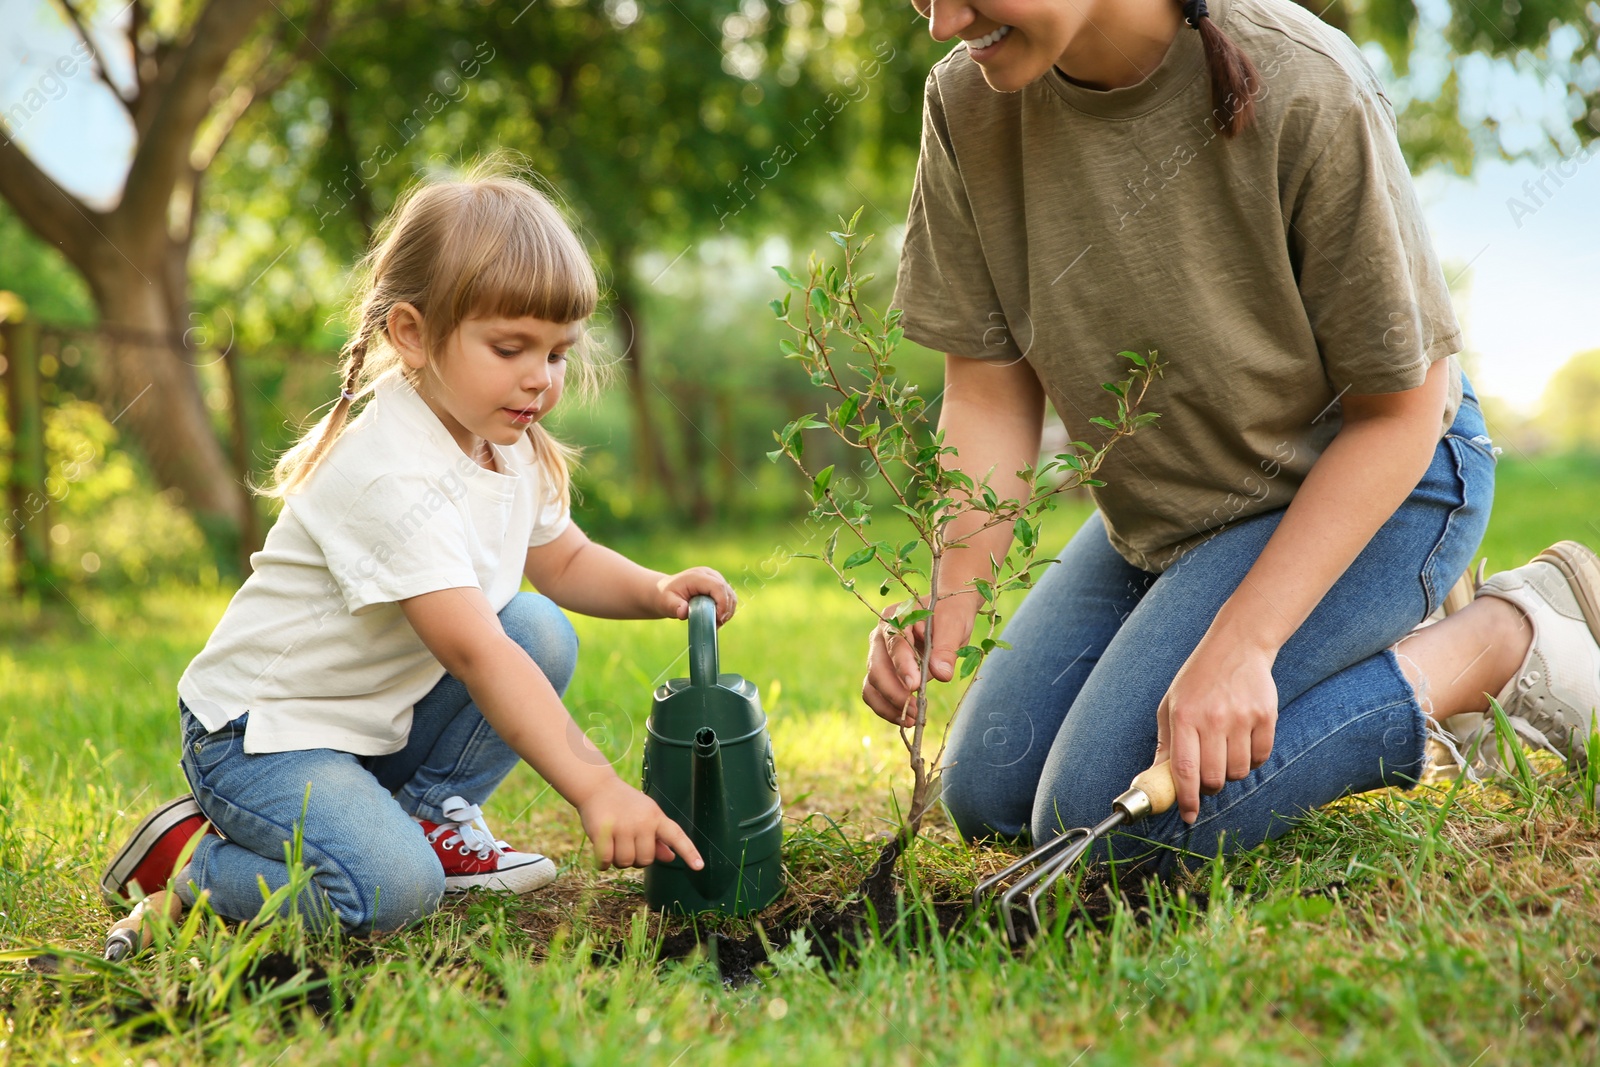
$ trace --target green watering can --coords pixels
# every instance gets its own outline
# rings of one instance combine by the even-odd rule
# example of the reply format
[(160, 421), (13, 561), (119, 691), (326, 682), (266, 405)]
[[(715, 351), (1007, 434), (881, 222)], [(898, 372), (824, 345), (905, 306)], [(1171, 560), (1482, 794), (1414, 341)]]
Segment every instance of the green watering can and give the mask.
[(687, 912), (715, 911), (735, 915), (750, 915), (773, 901), (781, 892), (782, 811), (773, 752), (756, 686), (740, 675), (719, 673), (715, 600), (704, 595), (691, 598), (689, 614), (690, 678), (670, 680), (655, 691), (645, 747), (641, 789), (687, 832), (706, 864), (695, 872), (680, 857), (645, 867), (644, 882), (647, 901), (653, 909)]

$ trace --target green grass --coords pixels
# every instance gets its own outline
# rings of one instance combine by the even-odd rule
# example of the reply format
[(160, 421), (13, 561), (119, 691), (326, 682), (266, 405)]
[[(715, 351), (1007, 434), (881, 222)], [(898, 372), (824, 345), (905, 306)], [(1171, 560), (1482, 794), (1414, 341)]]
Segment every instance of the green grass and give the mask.
[[(225, 606), (229, 590), (163, 586), (132, 597), (73, 592), (74, 607), (31, 615), (13, 604), (0, 621), (0, 950), (59, 946), (61, 973), (41, 976), (14, 958), (0, 963), (0, 1063), (661, 1063), (957, 1063), (1498, 1064), (1595, 1062), (1600, 987), (1592, 955), (1600, 946), (1600, 828), (1581, 784), (1538, 760), (1531, 783), (1369, 795), (1327, 808), (1282, 841), (1201, 872), (1190, 886), (1155, 892), (1145, 914), (1118, 907), (1102, 927), (1067, 913), (1061, 932), (1014, 958), (989, 925), (940, 939), (913, 922), (890, 924), (852, 967), (829, 975), (797, 952), (781, 952), (756, 985), (725, 989), (704, 960), (651, 964), (661, 921), (643, 909), (636, 873), (595, 872), (573, 812), (521, 767), (494, 798), (490, 814), (500, 835), (563, 860), (564, 878), (531, 899), (474, 895), (400, 935), (363, 943), (311, 938), (292, 922), (227, 928), (199, 911), (159, 949), (124, 967), (93, 962), (109, 917), (94, 887), (101, 864), (148, 807), (184, 788), (176, 760), (175, 681)], [(801, 523), (783, 529), (686, 539), (660, 535), (625, 546), (630, 555), (663, 570), (709, 562), (740, 588), (741, 616), (723, 632), (723, 663), (757, 682), (770, 717), (785, 793), (791, 900), (837, 897), (857, 881), (909, 785), (896, 735), (859, 705), (866, 617), (812, 562), (783, 560), (812, 540)], [(568, 706), (629, 777), (635, 776), (651, 686), (684, 671), (682, 623), (577, 620), (583, 647)], [(1496, 568), (1515, 565), (1560, 536), (1600, 543), (1589, 523), (1600, 500), (1600, 473), (1592, 464), (1543, 460), (1503, 464), (1499, 505), (1485, 549)], [(911, 893), (952, 900), (1005, 857), (964, 847), (937, 818), (917, 852)], [(248, 990), (239, 976), (268, 953), (334, 1001), (325, 1021), (294, 1003), (301, 986)], [(596, 965), (590, 951), (621, 939), (629, 946), (620, 964)], [(1049, 537), (1063, 538), (1076, 512), (1056, 521)], [(950, 714), (948, 692), (939, 698), (936, 725)]]

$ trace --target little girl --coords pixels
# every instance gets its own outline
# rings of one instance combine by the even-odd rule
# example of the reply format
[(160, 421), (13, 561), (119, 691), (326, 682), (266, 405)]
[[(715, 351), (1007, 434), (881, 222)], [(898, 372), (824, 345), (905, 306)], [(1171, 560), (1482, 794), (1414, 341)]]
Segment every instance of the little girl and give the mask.
[[(350, 933), (398, 929), (434, 911), (446, 891), (482, 886), (526, 893), (552, 881), (556, 866), (543, 856), (510, 848), (488, 831), (479, 808), (521, 757), (577, 809), (600, 866), (636, 867), (681, 856), (695, 870), (704, 865), (687, 835), (644, 794), (624, 783), (560, 703), (575, 666), (578, 639), (560, 608), (605, 618), (686, 618), (691, 596), (712, 595), (721, 624), (735, 612), (736, 594), (719, 573), (701, 566), (668, 577), (587, 540), (569, 516), (569, 462), (577, 455), (538, 424), (559, 403), (571, 359), (581, 387), (594, 382), (579, 345), (598, 296), (595, 272), (579, 241), (549, 200), (520, 179), (481, 174), (421, 185), (397, 206), (364, 264), (368, 277), (344, 354), (342, 394), (329, 414), (278, 462), (269, 495), (282, 499), (282, 512), (214, 633), (178, 682), (183, 769), (193, 792), (147, 817), (101, 879), (108, 899), (175, 883), (185, 905), (203, 890), (220, 916), (243, 920), (259, 913), (264, 894), (287, 883), (286, 847), (299, 827), (313, 887), (298, 906), (318, 923), (334, 918)], [(541, 592), (518, 592), (524, 576)]]

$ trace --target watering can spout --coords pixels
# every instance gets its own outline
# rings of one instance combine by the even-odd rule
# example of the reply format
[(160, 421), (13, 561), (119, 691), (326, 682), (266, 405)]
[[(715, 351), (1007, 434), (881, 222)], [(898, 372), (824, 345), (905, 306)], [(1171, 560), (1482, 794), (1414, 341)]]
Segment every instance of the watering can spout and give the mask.
[(720, 741), (712, 727), (703, 727), (695, 733), (694, 738), (690, 809), (694, 831), (692, 837), (705, 865), (694, 877), (701, 892), (709, 898), (721, 894), (729, 869), (719, 846), (728, 831), (727, 807)]

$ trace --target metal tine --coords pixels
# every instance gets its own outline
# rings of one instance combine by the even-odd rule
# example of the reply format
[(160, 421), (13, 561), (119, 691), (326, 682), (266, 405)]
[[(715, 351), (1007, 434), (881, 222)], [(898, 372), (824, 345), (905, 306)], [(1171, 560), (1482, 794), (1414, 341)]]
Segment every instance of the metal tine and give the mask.
[(1176, 786), (1167, 760), (1137, 774), (1129, 789), (1112, 801), (1113, 812), (1093, 827), (1079, 827), (1068, 830), (979, 884), (972, 895), (975, 909), (1003, 882), (1031, 865), (1038, 865), (1001, 895), (1002, 917), (1011, 944), (1018, 943), (1013, 914), (1017, 896), (1039, 883), (1028, 896), (1028, 913), (1036, 932), (1042, 929), (1038, 906), (1044, 895), (1095, 842), (1120, 826), (1137, 822), (1153, 814), (1163, 814), (1171, 809), (1176, 799)]
[(974, 909), (981, 907), (985, 897), (991, 895), (996, 887), (1031, 865), (1045, 862), (1074, 840), (1074, 835), (1091, 833), (1088, 827), (1081, 827), (1072, 829), (1025, 855), (1003, 870), (979, 883), (973, 891)]
[(1028, 912), (1036, 933), (1041, 931), (1043, 927), (1038, 908), (1040, 900), (1044, 898), (1054, 884), (1059, 881), (1072, 870), (1076, 862), (1099, 836), (1092, 831), (1083, 838), (1059, 860), (1051, 865), (1046, 875), (1036, 888), (1028, 896)]

